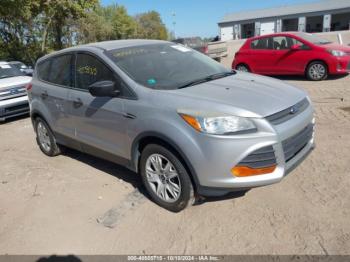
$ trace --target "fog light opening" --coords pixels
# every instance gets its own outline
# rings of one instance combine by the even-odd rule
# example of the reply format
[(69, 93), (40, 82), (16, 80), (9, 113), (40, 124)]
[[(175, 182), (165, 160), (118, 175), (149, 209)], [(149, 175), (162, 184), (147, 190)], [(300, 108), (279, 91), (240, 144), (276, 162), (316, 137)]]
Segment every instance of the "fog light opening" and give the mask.
[(271, 166), (262, 168), (253, 168), (246, 166), (236, 166), (231, 169), (231, 172), (234, 176), (239, 177), (244, 177), (260, 175), (268, 174), (274, 172), (276, 168), (276, 165)]

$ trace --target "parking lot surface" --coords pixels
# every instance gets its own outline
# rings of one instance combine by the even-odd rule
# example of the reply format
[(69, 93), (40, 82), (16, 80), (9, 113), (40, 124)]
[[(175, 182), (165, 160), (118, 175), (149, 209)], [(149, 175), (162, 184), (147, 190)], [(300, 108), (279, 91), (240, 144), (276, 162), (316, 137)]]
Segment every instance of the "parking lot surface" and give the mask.
[(306, 160), (280, 183), (251, 190), (244, 195), (237, 194), (221, 199), (211, 198), (202, 203), (175, 214), (167, 211), (152, 203), (143, 192), (139, 176), (117, 165), (71, 150), (60, 156), (52, 158), (47, 157), (38, 149), (29, 117), (17, 119), (0, 125), (0, 254), (350, 254), (350, 76), (318, 82), (309, 82), (302, 78), (281, 78), (282, 80), (304, 88), (308, 91), (314, 104), (316, 116), (316, 148)]

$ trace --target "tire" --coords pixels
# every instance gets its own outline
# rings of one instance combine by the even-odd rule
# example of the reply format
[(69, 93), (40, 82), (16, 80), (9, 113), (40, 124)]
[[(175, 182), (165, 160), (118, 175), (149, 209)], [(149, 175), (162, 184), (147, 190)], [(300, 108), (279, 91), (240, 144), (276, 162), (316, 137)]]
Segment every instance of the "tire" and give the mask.
[(236, 66), (236, 70), (239, 71), (246, 72), (250, 72), (250, 70), (248, 66), (244, 64), (239, 64)]
[(39, 147), (42, 152), (46, 155), (52, 157), (61, 154), (62, 150), (62, 149), (56, 142), (56, 140), (53, 134), (53, 133), (48, 125), (42, 118), (39, 117), (35, 119), (35, 124), (36, 140)]
[[(193, 204), (195, 200), (193, 186), (187, 170), (176, 155), (165, 147), (155, 144), (148, 144), (142, 152), (140, 163), (140, 173), (145, 187), (153, 201), (160, 206), (172, 212), (178, 212)], [(156, 167), (161, 165), (161, 168)]]
[(324, 62), (320, 61), (314, 61), (309, 64), (306, 70), (306, 75), (309, 80), (316, 81), (320, 81), (326, 79), (328, 75), (328, 70), (327, 66)]

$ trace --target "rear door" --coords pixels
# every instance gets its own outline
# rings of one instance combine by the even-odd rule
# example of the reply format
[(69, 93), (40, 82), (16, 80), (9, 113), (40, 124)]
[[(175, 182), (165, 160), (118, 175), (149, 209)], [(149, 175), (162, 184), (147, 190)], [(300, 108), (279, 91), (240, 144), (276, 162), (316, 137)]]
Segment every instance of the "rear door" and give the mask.
[(268, 74), (271, 72), (273, 65), (272, 56), (273, 52), (272, 45), (272, 38), (270, 37), (263, 37), (255, 40), (251, 41), (250, 47), (250, 51), (248, 54), (249, 58), (247, 62), (253, 72), (256, 73)]
[[(95, 55), (88, 53), (77, 53), (76, 58), (75, 72), (76, 78), (75, 87), (69, 92), (70, 113), (72, 124), (75, 127), (77, 140), (81, 142), (82, 149), (87, 152), (95, 154), (102, 153), (117, 155), (123, 158), (127, 158), (125, 146), (127, 139), (126, 125), (123, 107), (123, 91), (120, 97), (94, 97), (89, 93), (88, 89), (90, 85), (98, 81), (104, 81), (108, 80), (116, 82), (120, 85), (120, 78), (105, 64)], [(107, 155), (103, 155), (104, 159), (109, 157)]]
[(37, 73), (39, 81), (34, 81), (33, 83), (36, 87), (32, 94), (39, 102), (41, 108), (39, 109), (53, 130), (57, 133), (70, 137), (74, 137), (74, 129), (70, 124), (67, 108), (67, 104), (68, 90), (74, 85), (73, 64), (74, 55), (70, 54), (65, 54), (50, 58), (37, 65)]

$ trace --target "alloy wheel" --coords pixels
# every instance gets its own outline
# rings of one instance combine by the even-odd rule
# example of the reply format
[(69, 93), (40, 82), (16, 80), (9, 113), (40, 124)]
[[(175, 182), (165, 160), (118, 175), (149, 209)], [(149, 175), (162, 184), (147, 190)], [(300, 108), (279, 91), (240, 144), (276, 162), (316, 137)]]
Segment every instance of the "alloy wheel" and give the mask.
[(236, 68), (237, 71), (248, 72), (249, 72), (249, 68), (248, 70), (247, 66), (243, 65), (238, 65)]
[(41, 122), (39, 122), (37, 126), (37, 130), (38, 138), (40, 144), (45, 151), (48, 152), (51, 150), (51, 143), (48, 131), (44, 124)]
[(326, 69), (324, 65), (319, 63), (318, 63), (311, 65), (311, 67), (309, 69), (309, 74), (311, 78), (315, 80), (319, 80), (323, 79), (326, 73)]
[(171, 203), (176, 202), (179, 198), (181, 194), (181, 184), (179, 176), (173, 164), (164, 156), (160, 154), (151, 154), (147, 159), (145, 167), (147, 181), (153, 192), (162, 200), (166, 202)]

